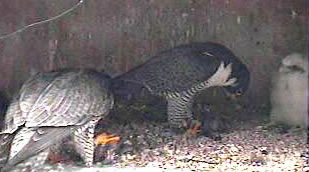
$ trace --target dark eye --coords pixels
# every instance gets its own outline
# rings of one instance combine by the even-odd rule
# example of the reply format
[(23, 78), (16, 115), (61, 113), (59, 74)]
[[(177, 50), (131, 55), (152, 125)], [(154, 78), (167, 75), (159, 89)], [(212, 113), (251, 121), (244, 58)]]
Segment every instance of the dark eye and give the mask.
[(243, 91), (242, 90), (238, 90), (236, 93), (236, 95), (242, 95)]

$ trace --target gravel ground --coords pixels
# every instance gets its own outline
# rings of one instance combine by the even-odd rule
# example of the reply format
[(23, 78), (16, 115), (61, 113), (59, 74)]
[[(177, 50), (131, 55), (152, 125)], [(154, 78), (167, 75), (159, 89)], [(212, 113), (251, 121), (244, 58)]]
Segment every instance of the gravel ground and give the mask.
[(192, 171), (285, 171), (304, 171), (304, 162), (301, 156), (305, 151), (306, 145), (306, 132), (299, 130), (291, 130), (285, 133), (281, 133), (272, 128), (267, 129), (267, 127), (259, 126), (243, 129), (241, 128), (230, 133), (221, 135), (221, 140), (216, 141), (206, 137), (194, 137), (183, 135), (173, 135), (163, 124), (149, 123), (147, 124), (132, 124), (125, 127), (122, 131), (123, 141), (122, 146), (118, 148), (118, 155), (114, 156), (113, 166), (124, 167), (153, 167), (165, 169), (182, 169)]
[[(176, 135), (169, 131), (166, 123), (143, 122), (145, 123), (133, 123), (126, 125), (115, 125), (109, 128), (109, 132), (122, 137), (121, 143), (117, 145), (111, 145), (108, 149), (105, 147), (99, 148), (96, 152), (96, 160), (99, 161), (94, 168), (84, 168), (76, 166), (71, 162), (64, 165), (50, 166), (48, 170), (44, 167), (32, 171), (99, 171), (116, 171), (146, 171), (212, 171), (216, 172), (225, 171), (232, 172), (247, 171), (251, 172), (286, 171), (291, 171), (296, 172), (307, 171), (304, 167), (304, 159), (302, 156), (306, 149), (306, 132), (299, 130), (290, 130), (287, 132), (280, 132), (274, 128), (262, 126), (242, 127), (229, 133), (221, 135), (221, 139), (214, 140), (207, 137), (199, 136)], [(104, 159), (104, 163), (99, 162)]]

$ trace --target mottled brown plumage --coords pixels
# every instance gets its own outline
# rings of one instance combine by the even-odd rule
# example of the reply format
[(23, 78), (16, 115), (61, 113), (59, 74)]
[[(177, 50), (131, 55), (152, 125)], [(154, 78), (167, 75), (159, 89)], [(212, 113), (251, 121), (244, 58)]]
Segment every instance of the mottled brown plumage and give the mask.
[(15, 165), (39, 153), (42, 158), (37, 162), (38, 164), (45, 160), (48, 148), (67, 136), (72, 135), (76, 144), (76, 149), (88, 166), (92, 165), (93, 160), (94, 142), (93, 144), (94, 127), (98, 120), (106, 116), (113, 105), (113, 97), (109, 89), (109, 82), (110, 78), (106, 74), (87, 69), (69, 69), (56, 72), (40, 73), (32, 77), (25, 82), (8, 109), (5, 119), (5, 126), (1, 133), (9, 135), (16, 133), (11, 147), (10, 156), (8, 163), (4, 168), (4, 170), (10, 169)]

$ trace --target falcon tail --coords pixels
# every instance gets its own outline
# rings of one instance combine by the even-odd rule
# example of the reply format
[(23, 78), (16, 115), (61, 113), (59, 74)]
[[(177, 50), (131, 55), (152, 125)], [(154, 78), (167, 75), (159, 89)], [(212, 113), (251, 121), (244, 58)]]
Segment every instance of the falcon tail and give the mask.
[[(35, 131), (35, 132), (31, 137), (27, 144), (23, 146), (23, 147), (15, 156), (10, 159), (0, 171), (2, 172), (11, 170), (16, 165), (41, 152), (45, 150), (62, 139), (70, 135), (72, 132), (73, 127), (42, 127)], [(19, 133), (22, 134), (28, 134), (26, 133)]]
[(10, 146), (15, 135), (16, 134), (4, 134), (0, 135), (0, 168), (4, 166), (6, 164), (9, 157), (9, 154)]

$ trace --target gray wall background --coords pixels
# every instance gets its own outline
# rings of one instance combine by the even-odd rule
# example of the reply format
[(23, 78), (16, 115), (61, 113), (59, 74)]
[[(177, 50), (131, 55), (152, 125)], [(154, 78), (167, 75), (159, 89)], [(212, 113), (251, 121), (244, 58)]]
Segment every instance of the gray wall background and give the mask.
[[(53, 70), (66, 67), (89, 67), (99, 69), (104, 69), (111, 74), (122, 73), (145, 61), (157, 53), (180, 44), (199, 41), (213, 41), (221, 43), (228, 47), (247, 64), (252, 74), (252, 80), (250, 88), (243, 100), (258, 105), (268, 104), (271, 73), (275, 71), (283, 57), (292, 52), (303, 52), (307, 50), (308, 40), (308, 0), (302, 0), (287, 1), (283, 0), (166, 0), (84, 0), (85, 2), (71, 13), (51, 22), (33, 27), (6, 39), (0, 41), (0, 89), (10, 97), (18, 90), (20, 86), (33, 72)], [(73, 0), (62, 1), (58, 0), (0, 0), (0, 35), (5, 35), (29, 24), (50, 18), (68, 9), (79, 1)]]

